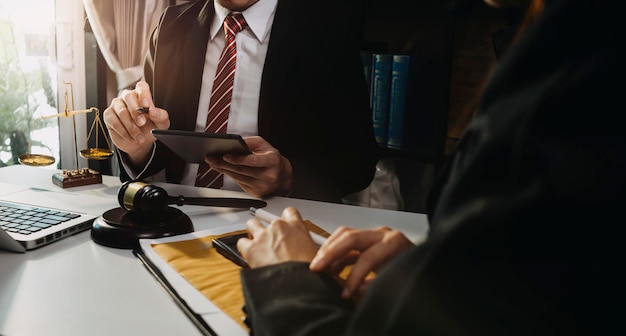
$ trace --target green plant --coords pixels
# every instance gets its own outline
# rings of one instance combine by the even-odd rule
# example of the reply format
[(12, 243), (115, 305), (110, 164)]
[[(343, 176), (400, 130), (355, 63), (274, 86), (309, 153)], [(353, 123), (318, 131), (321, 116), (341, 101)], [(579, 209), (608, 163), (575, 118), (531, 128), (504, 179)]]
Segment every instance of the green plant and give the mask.
[[(34, 124), (33, 119), (33, 114), (42, 103), (52, 106), (56, 106), (56, 101), (50, 83), (50, 79), (44, 60), (39, 60), (37, 68), (31, 71), (27, 71), (22, 67), (14, 32), (10, 21), (0, 18), (0, 146), (0, 153), (11, 153), (11, 159), (5, 162), (0, 159), (0, 166), (13, 164), (17, 163), (17, 153), (24, 150), (24, 144), (23, 137), (30, 137), (33, 126), (42, 127), (50, 126), (55, 120), (39, 120)], [(29, 150), (28, 145), (25, 152)]]

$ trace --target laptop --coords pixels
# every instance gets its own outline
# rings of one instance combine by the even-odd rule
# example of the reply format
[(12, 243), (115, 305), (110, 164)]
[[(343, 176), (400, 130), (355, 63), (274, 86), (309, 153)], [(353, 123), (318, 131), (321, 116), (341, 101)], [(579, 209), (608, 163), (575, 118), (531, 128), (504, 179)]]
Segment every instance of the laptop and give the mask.
[(0, 249), (18, 252), (24, 252), (44, 246), (64, 238), (90, 229), (94, 220), (108, 209), (115, 206), (115, 201), (107, 197), (94, 196), (63, 191), (40, 189), (0, 182)]

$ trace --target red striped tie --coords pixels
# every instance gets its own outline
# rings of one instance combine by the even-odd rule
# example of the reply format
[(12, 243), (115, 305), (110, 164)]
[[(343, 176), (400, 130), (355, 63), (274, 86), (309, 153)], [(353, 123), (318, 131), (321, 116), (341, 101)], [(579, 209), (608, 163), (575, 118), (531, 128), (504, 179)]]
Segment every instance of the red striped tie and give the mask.
[[(235, 35), (246, 27), (247, 23), (241, 14), (234, 14), (230, 13), (224, 20), (224, 26), (226, 43), (219, 60), (211, 94), (210, 102), (205, 131), (211, 133), (226, 133), (232, 95), (236, 63), (236, 50)], [(195, 185), (204, 187), (219, 188), (223, 188), (223, 175), (210, 168), (206, 163), (201, 163), (199, 167)]]

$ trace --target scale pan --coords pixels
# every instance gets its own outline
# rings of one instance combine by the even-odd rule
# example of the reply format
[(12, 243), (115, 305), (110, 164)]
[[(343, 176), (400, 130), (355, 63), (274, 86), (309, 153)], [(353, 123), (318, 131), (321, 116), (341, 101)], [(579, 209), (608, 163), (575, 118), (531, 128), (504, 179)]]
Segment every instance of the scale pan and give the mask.
[(46, 155), (34, 154), (23, 154), (18, 157), (19, 163), (24, 165), (31, 166), (45, 166), (53, 164), (55, 162), (55, 158), (51, 156)]
[(112, 156), (113, 155), (113, 151), (109, 149), (97, 148), (87, 148), (89, 149), (84, 149), (80, 151), (81, 158), (82, 157), (86, 159), (97, 160), (104, 160)]

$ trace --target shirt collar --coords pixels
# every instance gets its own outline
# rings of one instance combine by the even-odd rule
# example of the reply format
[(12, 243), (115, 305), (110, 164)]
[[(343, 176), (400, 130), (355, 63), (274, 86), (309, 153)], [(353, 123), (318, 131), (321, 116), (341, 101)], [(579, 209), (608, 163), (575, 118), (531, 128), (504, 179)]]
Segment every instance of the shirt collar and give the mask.
[[(278, 0), (260, 0), (241, 13), (244, 17), (250, 30), (260, 43), (264, 42), (270, 30), (273, 18), (276, 8)], [(222, 29), (224, 19), (230, 12), (229, 10), (219, 4), (217, 0), (214, 1), (215, 14), (210, 29), (210, 37), (212, 41)]]

